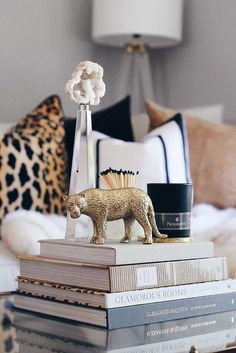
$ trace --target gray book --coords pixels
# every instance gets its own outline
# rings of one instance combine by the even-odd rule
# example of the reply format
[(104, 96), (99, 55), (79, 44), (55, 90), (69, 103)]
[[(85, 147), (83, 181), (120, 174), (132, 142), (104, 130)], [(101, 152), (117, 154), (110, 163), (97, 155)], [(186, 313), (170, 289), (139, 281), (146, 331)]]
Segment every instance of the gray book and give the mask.
[(192, 298), (151, 304), (139, 305), (127, 307), (108, 309), (100, 309), (87, 306), (72, 304), (34, 297), (27, 295), (15, 294), (14, 306), (18, 308), (63, 318), (96, 325), (113, 329), (168, 321), (203, 315), (235, 310), (236, 308), (236, 292), (232, 293), (220, 294), (216, 295), (206, 296), (199, 298)]

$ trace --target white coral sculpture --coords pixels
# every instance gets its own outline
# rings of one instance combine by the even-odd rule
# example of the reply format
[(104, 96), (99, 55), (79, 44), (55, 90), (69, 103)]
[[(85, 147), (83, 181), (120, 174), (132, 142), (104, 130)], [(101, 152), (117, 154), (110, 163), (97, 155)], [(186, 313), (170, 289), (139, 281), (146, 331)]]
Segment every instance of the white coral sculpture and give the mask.
[(72, 74), (72, 78), (66, 83), (65, 87), (65, 91), (69, 96), (72, 100), (79, 104), (86, 104), (97, 105), (100, 103), (100, 99), (105, 95), (105, 84), (103, 80), (103, 68), (99, 64), (89, 61), (83, 61), (76, 66), (75, 70)]

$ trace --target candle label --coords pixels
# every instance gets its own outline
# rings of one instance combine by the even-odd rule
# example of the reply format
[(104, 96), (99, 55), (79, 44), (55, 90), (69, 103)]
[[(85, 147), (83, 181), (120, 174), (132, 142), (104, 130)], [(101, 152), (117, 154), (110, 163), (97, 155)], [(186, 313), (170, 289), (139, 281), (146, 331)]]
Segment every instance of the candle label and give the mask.
[(183, 230), (190, 229), (191, 221), (191, 212), (187, 212), (183, 213), (155, 213), (156, 222), (159, 230)]

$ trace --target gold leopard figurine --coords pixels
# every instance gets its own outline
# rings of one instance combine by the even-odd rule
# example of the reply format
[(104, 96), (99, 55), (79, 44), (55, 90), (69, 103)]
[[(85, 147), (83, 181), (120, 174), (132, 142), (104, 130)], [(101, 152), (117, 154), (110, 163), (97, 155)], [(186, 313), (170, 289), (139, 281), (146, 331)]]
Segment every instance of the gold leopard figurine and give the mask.
[(91, 218), (93, 225), (93, 235), (90, 242), (96, 244), (104, 244), (107, 233), (107, 221), (112, 221), (120, 219), (124, 219), (125, 234), (121, 241), (123, 243), (129, 243), (132, 237), (132, 230), (135, 219), (141, 225), (144, 231), (144, 244), (150, 244), (153, 242), (153, 238), (165, 238), (168, 236), (160, 233), (156, 225), (155, 219), (155, 215), (151, 199), (145, 192), (137, 188), (131, 187), (126, 188), (112, 189), (88, 189), (76, 194), (64, 196), (65, 205), (72, 219), (79, 218), (81, 214), (87, 215)]

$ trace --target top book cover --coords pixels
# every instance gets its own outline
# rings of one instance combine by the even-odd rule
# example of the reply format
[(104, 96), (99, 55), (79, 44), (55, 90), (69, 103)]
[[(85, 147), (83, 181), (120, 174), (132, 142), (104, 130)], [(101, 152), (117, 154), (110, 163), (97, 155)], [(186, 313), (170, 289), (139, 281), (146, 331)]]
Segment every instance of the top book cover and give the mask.
[(49, 240), (40, 240), (40, 256), (53, 259), (76, 262), (103, 265), (123, 265), (141, 263), (161, 262), (170, 261), (194, 259), (213, 257), (214, 253), (213, 243), (206, 241), (194, 241), (186, 243), (156, 243), (148, 245), (145, 245), (135, 240), (132, 241), (128, 244), (119, 243), (119, 240), (107, 240), (104, 245), (97, 245), (89, 243), (88, 239), (84, 240), (80, 239), (49, 239)]

